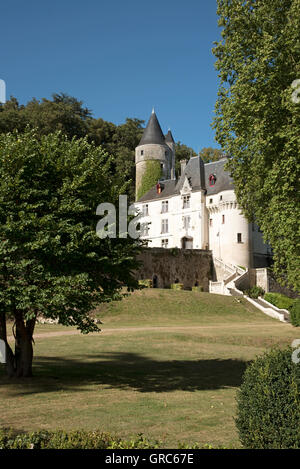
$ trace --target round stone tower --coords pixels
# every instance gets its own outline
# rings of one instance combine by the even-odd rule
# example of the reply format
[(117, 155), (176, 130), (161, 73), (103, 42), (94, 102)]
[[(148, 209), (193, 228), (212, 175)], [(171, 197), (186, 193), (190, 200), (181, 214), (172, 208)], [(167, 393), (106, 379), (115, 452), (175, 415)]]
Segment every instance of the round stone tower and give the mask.
[[(154, 110), (153, 110), (140, 142), (135, 151), (136, 175), (136, 200), (138, 200), (160, 180), (171, 178), (173, 173), (174, 150), (172, 142), (166, 142), (166, 138), (163, 133)], [(168, 134), (168, 140), (170, 139), (170, 135)]]

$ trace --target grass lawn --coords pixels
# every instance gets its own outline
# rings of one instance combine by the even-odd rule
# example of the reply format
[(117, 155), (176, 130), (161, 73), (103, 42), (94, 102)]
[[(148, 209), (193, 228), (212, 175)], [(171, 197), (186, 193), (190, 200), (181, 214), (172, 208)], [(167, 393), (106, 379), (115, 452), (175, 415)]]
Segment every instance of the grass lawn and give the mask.
[[(25, 380), (7, 379), (0, 364), (0, 426), (23, 430), (54, 429), (98, 429), (115, 433), (126, 438), (141, 433), (152, 439), (161, 439), (166, 447), (176, 447), (178, 441), (185, 442), (239, 447), (239, 443), (234, 424), (235, 398), (246, 364), (258, 354), (274, 345), (284, 346), (299, 338), (299, 330), (268, 317), (243, 300), (239, 303), (235, 298), (196, 292), (145, 289), (132, 295), (120, 302), (106, 305), (95, 312), (103, 322), (101, 333), (88, 335), (54, 335), (69, 329), (58, 325), (38, 325), (36, 331), (39, 335), (35, 340), (34, 378)], [(40, 336), (49, 332), (53, 334)]]

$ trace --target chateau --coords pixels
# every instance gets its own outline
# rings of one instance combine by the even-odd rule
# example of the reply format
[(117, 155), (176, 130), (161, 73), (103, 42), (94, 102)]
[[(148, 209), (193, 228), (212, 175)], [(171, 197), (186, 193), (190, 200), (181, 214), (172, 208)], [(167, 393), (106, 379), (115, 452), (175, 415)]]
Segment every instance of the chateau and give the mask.
[(181, 175), (176, 179), (175, 170), (175, 144), (171, 131), (164, 136), (156, 115), (154, 109), (135, 152), (136, 172), (136, 206), (142, 214), (142, 237), (147, 243), (148, 247), (159, 248), (178, 248), (192, 250), (210, 250), (214, 259), (227, 265), (247, 269), (267, 266), (271, 254), (270, 247), (263, 242), (262, 234), (256, 225), (248, 222), (241, 212), (236, 199), (233, 182), (229, 174), (224, 168), (227, 158), (225, 157), (215, 162), (205, 164), (200, 156), (192, 157), (187, 161), (181, 161)]

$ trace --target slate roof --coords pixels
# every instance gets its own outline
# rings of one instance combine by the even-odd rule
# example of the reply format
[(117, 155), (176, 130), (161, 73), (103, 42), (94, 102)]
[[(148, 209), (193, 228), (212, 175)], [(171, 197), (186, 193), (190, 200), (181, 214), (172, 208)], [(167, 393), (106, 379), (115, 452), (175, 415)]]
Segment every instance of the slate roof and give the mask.
[(165, 142), (174, 143), (175, 143), (171, 130), (169, 129), (167, 134), (165, 136)]
[[(192, 186), (192, 191), (205, 190), (207, 195), (212, 195), (225, 190), (233, 190), (234, 188), (233, 181), (228, 172), (223, 169), (227, 159), (226, 157), (215, 162), (204, 164), (202, 159), (199, 156), (190, 158), (187, 164), (183, 175), (177, 180), (167, 180), (161, 182), (164, 187), (160, 194), (157, 194), (156, 189), (156, 185), (152, 188), (137, 201), (142, 202), (163, 199), (180, 193), (186, 177), (188, 178)], [(214, 185), (210, 186), (209, 181), (209, 177), (212, 173), (216, 177), (216, 181)]]
[[(207, 193), (207, 195), (212, 195), (225, 190), (234, 190), (233, 180), (230, 176), (229, 172), (224, 170), (224, 166), (227, 161), (226, 157), (218, 161), (210, 163), (204, 164), (205, 172), (205, 178)], [(209, 184), (209, 177), (211, 174), (215, 175), (216, 179), (215, 185), (211, 186)]]
[(178, 181), (174, 180), (166, 180), (161, 182), (162, 186), (163, 184), (163, 189), (159, 195), (156, 190), (156, 185), (154, 186), (145, 194), (137, 201), (139, 202), (143, 202), (155, 200), (164, 199), (174, 195), (175, 193), (175, 187)]
[(192, 186), (192, 190), (196, 191), (197, 190), (205, 189), (204, 165), (203, 160), (198, 156), (196, 157), (192, 157), (188, 162), (185, 168), (183, 175), (179, 179), (176, 188), (176, 193), (179, 193), (182, 188), (184, 184), (185, 178), (187, 178)]
[(153, 110), (147, 125), (144, 131), (141, 139), (138, 146), (139, 146), (147, 144), (165, 144), (165, 138), (161, 128), (154, 110)]

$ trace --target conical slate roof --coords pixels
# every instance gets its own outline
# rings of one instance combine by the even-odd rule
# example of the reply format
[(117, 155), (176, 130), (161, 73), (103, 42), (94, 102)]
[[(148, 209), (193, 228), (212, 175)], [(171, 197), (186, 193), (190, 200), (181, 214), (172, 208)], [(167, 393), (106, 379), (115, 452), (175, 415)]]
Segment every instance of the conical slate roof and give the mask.
[(151, 116), (145, 129), (142, 137), (138, 146), (144, 145), (147, 144), (165, 144), (165, 138), (162, 131), (156, 115), (153, 109)]
[(174, 143), (175, 143), (171, 130), (169, 129), (167, 134), (165, 136), (165, 142)]

